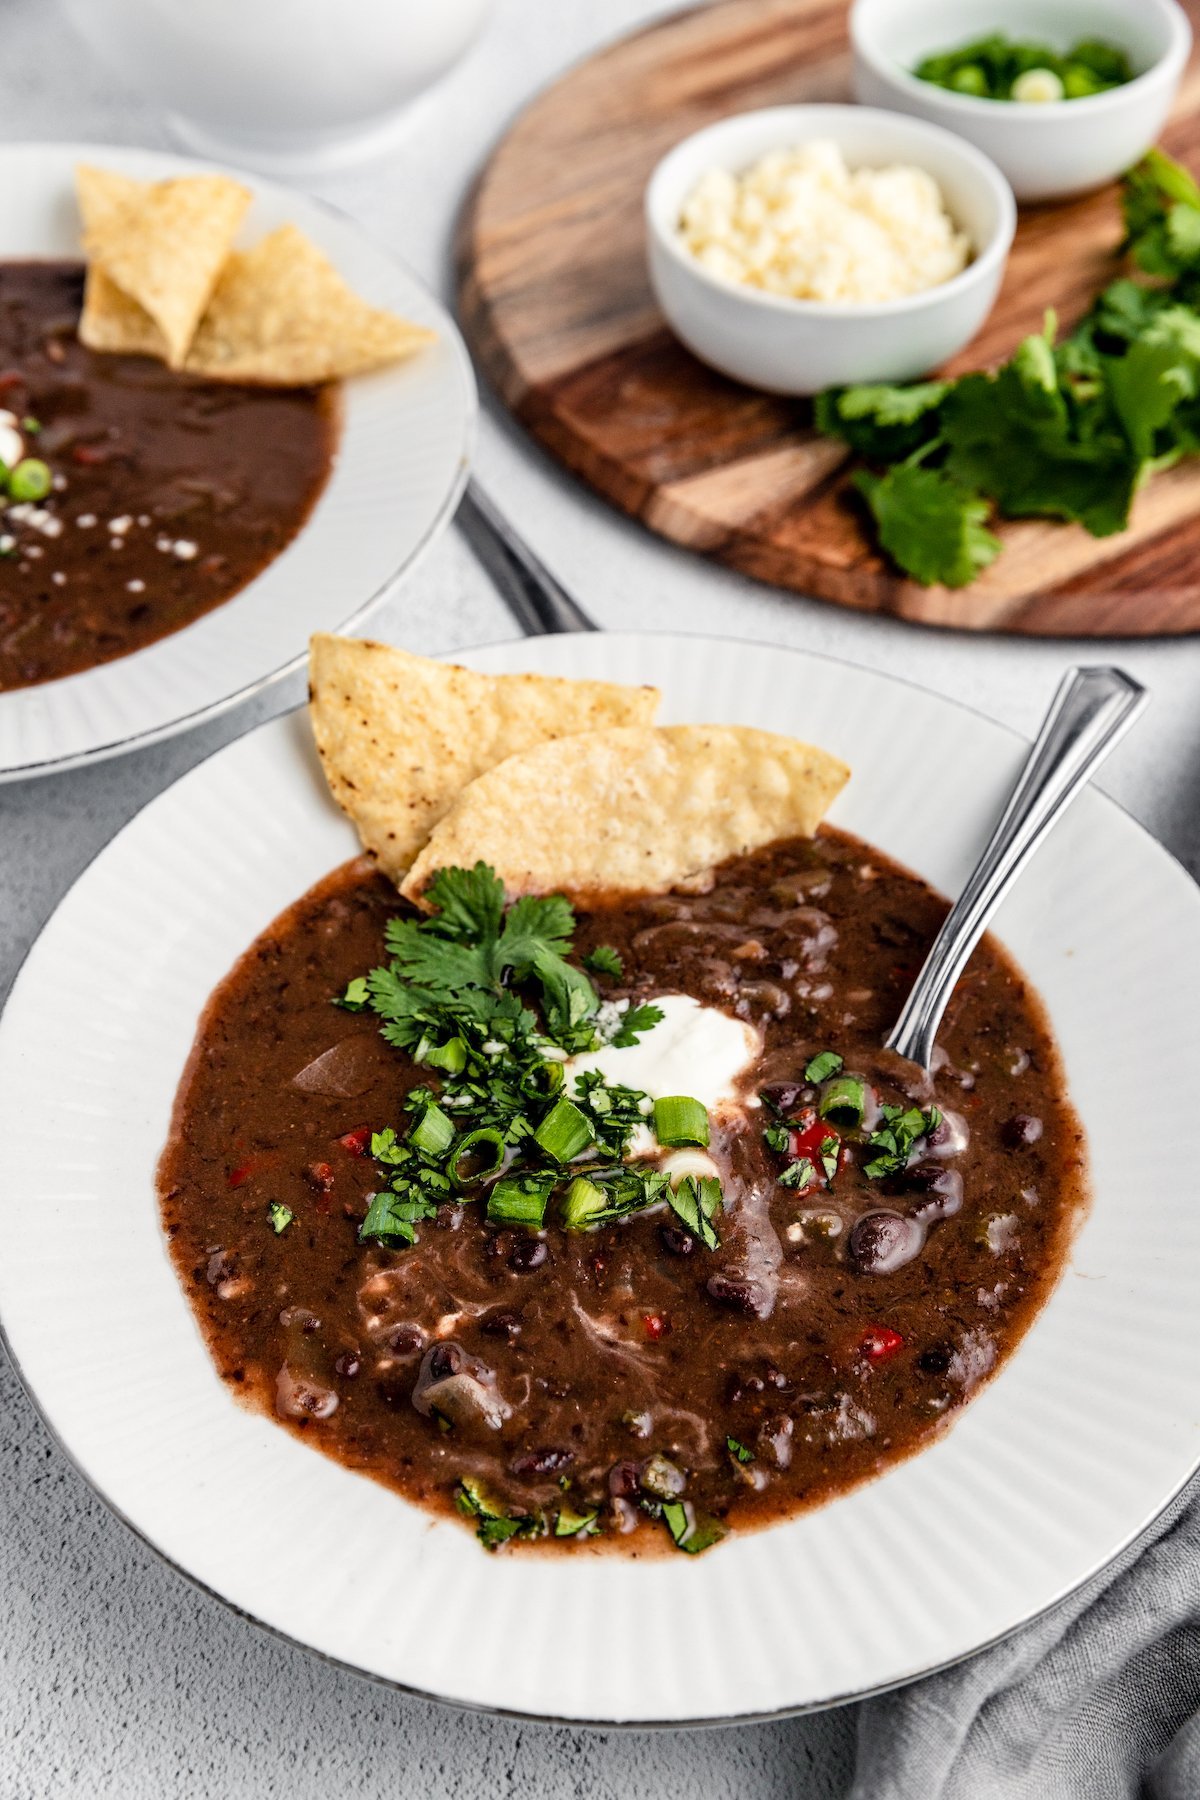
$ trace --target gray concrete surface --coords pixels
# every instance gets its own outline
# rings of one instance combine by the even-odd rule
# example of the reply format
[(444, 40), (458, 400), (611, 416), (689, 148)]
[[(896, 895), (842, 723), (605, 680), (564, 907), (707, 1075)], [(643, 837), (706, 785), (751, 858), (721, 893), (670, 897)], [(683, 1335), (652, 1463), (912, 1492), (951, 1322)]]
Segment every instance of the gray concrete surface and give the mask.
[[(0, 1800), (88, 1797), (288, 1800), (627, 1800), (832, 1800), (845, 1792), (853, 1749), (854, 1711), (714, 1733), (594, 1734), (471, 1717), (389, 1693), (268, 1639), (163, 1567), (99, 1504), (51, 1444), (7, 1365), (0, 1368)], [(607, 627), (676, 626), (803, 646), (894, 671), (1031, 731), (1073, 646), (973, 639), (906, 628), (773, 593), (659, 543), (575, 487), (487, 403), (477, 465), (493, 492), (550, 565)], [(489, 34), (437, 94), (414, 108), (407, 137), (387, 164), (322, 184), (320, 190), (392, 243), (436, 288), (449, 292), (448, 249), (453, 217), (472, 172), (525, 96), (595, 44), (666, 7), (653, 0), (500, 0)], [(202, 731), (88, 771), (0, 789), (0, 997), (54, 903), (115, 829), (165, 784), (222, 743), (301, 696), (296, 680)], [(100, 70), (47, 0), (0, 0), (0, 137), (168, 144), (155, 111)], [(1200, 642), (1085, 648), (1092, 660), (1112, 654), (1154, 689), (1154, 708), (1105, 776), (1110, 790), (1195, 871), (1200, 857)], [(372, 627), (423, 652), (512, 635), (507, 616), (456, 533), (448, 533)]]

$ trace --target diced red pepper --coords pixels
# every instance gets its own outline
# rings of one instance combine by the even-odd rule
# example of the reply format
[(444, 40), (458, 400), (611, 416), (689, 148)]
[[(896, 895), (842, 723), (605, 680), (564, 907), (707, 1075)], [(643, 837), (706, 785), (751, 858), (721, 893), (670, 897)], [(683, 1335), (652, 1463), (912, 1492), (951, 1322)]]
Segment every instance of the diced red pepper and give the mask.
[(804, 1158), (811, 1160), (819, 1174), (822, 1168), (820, 1147), (832, 1138), (840, 1146), (838, 1135), (824, 1120), (815, 1117), (811, 1123), (803, 1124), (798, 1130), (794, 1124), (789, 1133), (789, 1158), (794, 1161)]
[(257, 1164), (258, 1158), (251, 1158), (230, 1171), (227, 1178), (230, 1188), (239, 1188), (253, 1174)]
[(333, 1168), (329, 1163), (322, 1161), (311, 1163), (305, 1170), (306, 1178), (316, 1191), (323, 1193), (329, 1193), (334, 1186), (335, 1176)]
[(19, 370), (8, 370), (0, 374), (0, 391), (8, 391), (24, 384), (25, 377)]
[(653, 1341), (659, 1341), (670, 1329), (668, 1318), (664, 1315), (658, 1314), (649, 1314), (643, 1316), (643, 1323), (647, 1336)]
[(76, 464), (87, 467), (105, 465), (122, 453), (117, 446), (110, 444), (94, 444), (80, 443), (71, 447), (70, 456)]
[(890, 1328), (883, 1326), (877, 1326), (866, 1329), (859, 1341), (859, 1350), (871, 1363), (879, 1363), (887, 1360), (895, 1354), (903, 1347), (904, 1339), (902, 1335)]
[(373, 1127), (366, 1125), (343, 1134), (337, 1140), (340, 1146), (352, 1155), (363, 1156), (367, 1154), (373, 1133)]

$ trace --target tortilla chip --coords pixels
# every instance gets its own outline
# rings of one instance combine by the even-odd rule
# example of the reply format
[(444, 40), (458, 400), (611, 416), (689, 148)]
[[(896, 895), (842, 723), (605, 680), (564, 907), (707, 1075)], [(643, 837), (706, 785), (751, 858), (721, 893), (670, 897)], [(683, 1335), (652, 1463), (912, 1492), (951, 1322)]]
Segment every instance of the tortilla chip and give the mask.
[(561, 891), (584, 897), (626, 892), (705, 891), (712, 886), (712, 871), (721, 861), (779, 839), (812, 835), (850, 773), (846, 765), (820, 749), (764, 731), (732, 725), (605, 729), (538, 746), (498, 764), (466, 787), (429, 839), (400, 890), (417, 902), (438, 868), (487, 862), (497, 871), (510, 897)]
[(198, 175), (147, 183), (87, 166), (77, 170), (77, 189), (83, 221), (83, 243), (88, 256), (130, 300), (137, 303), (161, 331), (170, 367), (181, 367), (251, 197), (250, 191), (223, 175)]
[(87, 273), (83, 308), (78, 328), (80, 340), (95, 351), (148, 355), (166, 361), (166, 344), (160, 329), (140, 305), (125, 294), (97, 264), (91, 264)]
[(289, 386), (313, 384), (360, 372), (403, 358), (435, 340), (435, 333), (366, 303), (353, 293), (323, 254), (296, 227), (285, 224), (247, 252), (232, 252), (225, 264), (187, 360), (188, 371), (217, 379)]
[(333, 797), (353, 820), (365, 848), (385, 873), (398, 882), (467, 784), (502, 760), (550, 740), (614, 725), (649, 724), (660, 700), (658, 690), (529, 674), (489, 676), (369, 641), (317, 635), (310, 645), (310, 713), (319, 754)]

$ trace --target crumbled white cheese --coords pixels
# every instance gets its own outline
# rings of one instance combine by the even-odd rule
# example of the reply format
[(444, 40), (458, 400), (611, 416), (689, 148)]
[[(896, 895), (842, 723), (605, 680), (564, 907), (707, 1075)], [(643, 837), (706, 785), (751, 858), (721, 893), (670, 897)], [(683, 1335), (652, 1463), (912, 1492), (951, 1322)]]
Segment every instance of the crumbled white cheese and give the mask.
[(139, 578), (130, 579), (125, 585), (128, 592), (138, 594), (145, 591), (145, 582)]
[(178, 560), (190, 561), (195, 558), (198, 553), (198, 546), (190, 540), (178, 539), (173, 543), (173, 553)]
[(680, 222), (681, 240), (705, 267), (725, 278), (772, 293), (816, 301), (858, 304), (883, 302), (930, 289), (958, 274), (972, 257), (971, 243), (950, 218), (940, 187), (925, 170), (901, 165), (850, 170), (833, 141), (815, 140), (801, 146), (770, 152), (740, 177), (717, 167), (702, 176), (685, 202)]

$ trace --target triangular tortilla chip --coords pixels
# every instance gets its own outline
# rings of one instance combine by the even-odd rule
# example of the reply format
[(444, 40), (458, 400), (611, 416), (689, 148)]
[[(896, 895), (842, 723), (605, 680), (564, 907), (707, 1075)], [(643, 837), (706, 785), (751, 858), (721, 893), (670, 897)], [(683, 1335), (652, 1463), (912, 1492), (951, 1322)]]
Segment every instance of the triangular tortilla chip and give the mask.
[(658, 706), (658, 690), (529, 674), (489, 676), (369, 641), (318, 635), (310, 646), (310, 712), (319, 755), (333, 796), (354, 821), (364, 845), (386, 874), (398, 881), (465, 786), (502, 759), (550, 739), (615, 724), (648, 723)]
[(540, 745), (488, 769), (462, 791), (416, 860), (400, 891), (418, 903), (437, 868), (487, 862), (497, 871), (509, 897), (560, 891), (583, 897), (626, 892), (707, 891), (714, 869), (722, 861), (780, 839), (811, 835), (850, 774), (845, 764), (818, 748), (756, 729), (728, 725), (604, 729)]
[(250, 191), (225, 176), (196, 175), (149, 183), (83, 165), (77, 172), (77, 189), (83, 221), (83, 243), (88, 256), (130, 300), (136, 302), (161, 331), (170, 366), (181, 367), (250, 199)]
[(141, 306), (126, 295), (97, 264), (92, 264), (87, 271), (83, 308), (78, 329), (80, 341), (93, 350), (110, 353), (144, 354), (166, 361), (166, 343), (159, 328)]
[(286, 386), (313, 384), (364, 371), (403, 358), (435, 340), (435, 333), (368, 304), (355, 295), (323, 254), (296, 227), (285, 224), (250, 250), (229, 255), (186, 362), (188, 371), (217, 379)]

